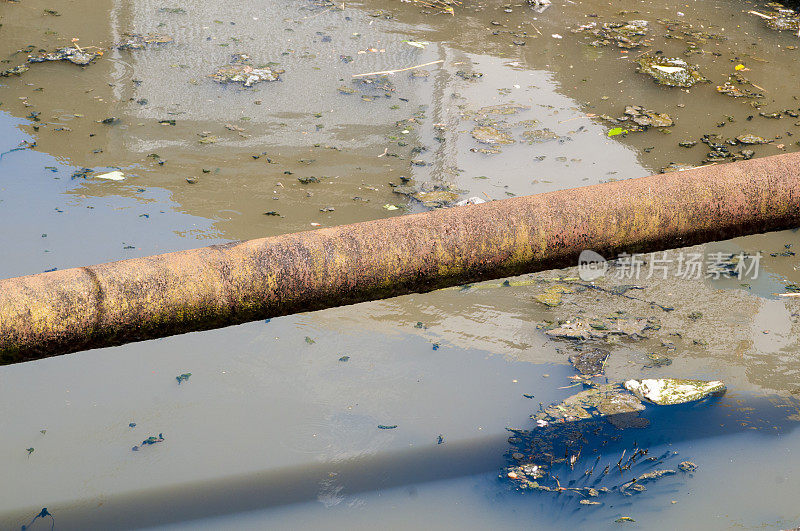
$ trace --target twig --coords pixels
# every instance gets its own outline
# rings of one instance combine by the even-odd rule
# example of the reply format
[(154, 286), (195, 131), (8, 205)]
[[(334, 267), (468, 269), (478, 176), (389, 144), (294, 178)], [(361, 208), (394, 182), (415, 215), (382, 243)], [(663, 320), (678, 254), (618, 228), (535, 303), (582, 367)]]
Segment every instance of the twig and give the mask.
[(752, 10), (746, 12), (749, 14), (752, 14), (760, 17), (764, 19), (773, 19), (774, 17)]
[(352, 75), (352, 77), (362, 77), (374, 75), (390, 75), (396, 73), (402, 72), (436, 64), (443, 63), (444, 59), (431, 62), (427, 63), (409, 67), (400, 69), (381, 71), (372, 72)]

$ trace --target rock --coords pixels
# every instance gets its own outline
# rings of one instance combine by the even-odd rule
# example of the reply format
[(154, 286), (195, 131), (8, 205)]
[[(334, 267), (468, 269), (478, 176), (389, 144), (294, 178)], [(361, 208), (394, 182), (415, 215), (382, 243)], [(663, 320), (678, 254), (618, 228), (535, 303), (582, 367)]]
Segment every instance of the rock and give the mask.
[(632, 379), (625, 382), (624, 387), (635, 394), (639, 399), (659, 405), (673, 405), (695, 401), (714, 396), (721, 396), (727, 389), (722, 381), (710, 381), (666, 378), (664, 379), (646, 379), (640, 380)]

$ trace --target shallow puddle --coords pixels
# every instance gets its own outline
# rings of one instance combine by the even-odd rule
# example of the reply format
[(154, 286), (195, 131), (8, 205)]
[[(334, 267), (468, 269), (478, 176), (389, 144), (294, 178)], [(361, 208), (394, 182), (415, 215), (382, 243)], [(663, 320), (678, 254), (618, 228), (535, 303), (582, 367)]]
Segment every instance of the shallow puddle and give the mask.
[[(408, 296), (0, 368), (0, 527), (58, 529), (161, 527), (500, 528), (532, 527), (793, 528), (800, 522), (797, 505), (800, 305), (788, 292), (800, 291), (795, 230), (673, 250), (665, 274), (625, 276), (619, 263), (591, 286), (570, 269)], [(649, 175), (669, 166), (719, 163), (798, 150), (800, 126), (800, 37), (768, 28), (763, 16), (773, 8), (761, 2), (715, 0), (689, 3), (554, 1), (550, 7), (466, 1), (449, 16), (406, 2), (370, 0), (345, 4), (299, 0), (162, 3), (150, 0), (82, 2), (53, 6), (39, 0), (0, 4), (0, 71), (25, 64), (30, 70), (0, 78), (0, 244), (6, 252), (0, 274), (8, 277), (399, 215), (474, 197), (487, 201)], [(519, 492), (504, 471), (516, 463), (508, 429), (537, 430), (531, 415), (586, 388), (568, 359), (590, 347), (609, 351), (595, 385), (637, 378), (696, 378), (725, 381), (727, 394), (686, 406), (646, 406), (647, 429), (605, 427), (577, 450), (557, 439), (558, 459), (548, 473), (564, 487), (605, 486), (611, 493), (588, 505), (570, 490)], [(761, 253), (758, 277), (682, 278), (678, 256)], [(710, 81), (687, 88), (663, 86), (637, 68), (635, 59), (646, 53), (685, 61)], [(278, 80), (221, 84), (211, 77), (220, 67), (241, 62), (257, 69), (283, 70)], [(75, 45), (104, 53), (85, 67), (61, 60), (26, 64), (28, 55)], [(629, 497), (618, 487), (652, 469), (674, 469), (687, 459), (699, 468), (667, 476)], [(164, 34), (174, 39), (132, 50), (113, 47), (131, 34)], [(582, 342), (547, 333), (574, 323), (593, 323), (595, 334)], [(621, 454), (644, 450), (656, 460), (614, 471)], [(609, 335), (602, 330), (638, 324), (642, 333)], [(120, 170), (122, 180), (98, 177)]]

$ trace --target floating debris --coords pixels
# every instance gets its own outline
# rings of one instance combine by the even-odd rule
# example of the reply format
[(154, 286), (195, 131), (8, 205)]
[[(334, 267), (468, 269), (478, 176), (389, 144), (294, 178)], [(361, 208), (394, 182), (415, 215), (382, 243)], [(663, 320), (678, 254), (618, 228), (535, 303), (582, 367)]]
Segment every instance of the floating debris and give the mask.
[(55, 528), (55, 520), (53, 515), (49, 512), (47, 508), (43, 508), (40, 512), (34, 516), (32, 520), (26, 525), (23, 525), (21, 529), (24, 531), (31, 528), (38, 518), (43, 518), (50, 517), (51, 521), (51, 527), (50, 525), (51, 530)]
[(708, 397), (720, 396), (726, 392), (726, 385), (720, 381), (710, 381), (666, 378), (664, 379), (646, 379), (640, 380), (632, 379), (625, 382), (624, 387), (641, 399), (659, 405), (673, 405), (701, 400)]
[(762, 137), (752, 134), (743, 134), (736, 137), (736, 141), (740, 143), (740, 144), (749, 145), (766, 144), (770, 142), (770, 141)]
[(234, 54), (229, 64), (218, 68), (217, 72), (209, 76), (219, 83), (241, 83), (246, 87), (250, 87), (256, 83), (263, 81), (276, 81), (280, 79), (280, 74), (284, 73), (284, 70), (266, 66), (260, 67), (255, 67), (251, 64), (250, 57), (245, 54)]
[(773, 10), (767, 13), (763, 13), (752, 10), (747, 13), (755, 15), (765, 20), (766, 25), (771, 29), (778, 31), (790, 31), (796, 33), (800, 33), (800, 13), (794, 10), (777, 3), (771, 3)]
[(460, 191), (456, 189), (450, 184), (444, 184), (425, 182), (418, 186), (413, 184), (409, 184), (393, 187), (393, 192), (410, 198), (420, 202), (425, 206), (429, 208), (438, 208), (454, 206), (460, 197)]
[(475, 205), (485, 203), (486, 201), (478, 197), (471, 197), (457, 202), (452, 206), (458, 206)]
[(177, 376), (176, 375), (176, 379), (179, 385), (183, 382), (184, 382), (188, 381), (192, 374), (193, 373), (184, 373)]
[(123, 34), (124, 40), (114, 46), (118, 49), (137, 50), (144, 49), (151, 45), (165, 44), (173, 42), (173, 38), (169, 36), (161, 34)]
[(377, 426), (379, 429), (386, 430), (396, 429), (398, 426), (399, 425), (385, 425), (381, 424)]
[(591, 376), (601, 374), (605, 368), (605, 364), (610, 354), (608, 350), (597, 348), (578, 352), (570, 355), (569, 360), (575, 369), (584, 375)]
[(693, 169), (697, 166), (691, 164), (679, 163), (672, 162), (666, 166), (660, 169), (660, 173), (666, 173), (680, 171), (684, 171)]
[(690, 65), (682, 59), (661, 57), (651, 53), (646, 53), (634, 61), (638, 64), (638, 71), (650, 75), (657, 83), (667, 86), (688, 88), (700, 82), (709, 82), (706, 78), (699, 73), (696, 66)]
[(117, 170), (109, 172), (100, 174), (94, 176), (94, 178), (99, 179), (115, 181), (121, 181), (125, 179), (125, 175), (122, 171)]
[(479, 125), (486, 125), (493, 126), (497, 124), (496, 120), (502, 116), (510, 116), (525, 110), (529, 110), (531, 106), (513, 103), (495, 105), (483, 107), (475, 111), (463, 111), (461, 114), (462, 119), (472, 120)]
[(28, 57), (28, 62), (35, 63), (50, 61), (58, 61), (65, 60), (77, 65), (84, 66), (89, 64), (104, 54), (102, 51), (93, 49), (81, 48), (77, 46), (67, 47), (58, 49), (52, 52), (43, 52), (37, 55), (32, 55)]
[(569, 397), (560, 403), (545, 408), (531, 417), (537, 421), (543, 421), (547, 423), (579, 420), (580, 419), (604, 418), (611, 422), (616, 421), (618, 416), (626, 414), (633, 414), (641, 422), (642, 428), (649, 423), (646, 419), (638, 418), (638, 412), (646, 408), (638, 398), (624, 389), (618, 384), (603, 384), (580, 392)]
[(29, 66), (22, 64), (24, 65), (19, 65), (15, 67), (0, 71), (0, 77), (20, 76), (29, 70)]
[(672, 364), (672, 359), (666, 356), (652, 352), (645, 354), (650, 361), (650, 363), (644, 366), (648, 368), (652, 368), (668, 366)]
[(763, 94), (750, 91), (749, 89), (737, 87), (729, 81), (727, 81), (722, 85), (716, 87), (717, 92), (736, 98), (742, 97), (749, 98), (764, 98)]
[(163, 442), (165, 440), (162, 433), (159, 433), (157, 437), (155, 436), (151, 436), (146, 439), (139, 445), (132, 447), (132, 451), (137, 451), (143, 446), (147, 446), (152, 445)]
[(459, 0), (406, 0), (428, 8), (436, 9), (449, 14), (454, 15), (454, 8), (459, 6), (463, 3)]
[(566, 321), (544, 331), (546, 335), (555, 339), (578, 340), (604, 340), (614, 336), (625, 337), (633, 340), (647, 338), (647, 331), (658, 327), (645, 318), (627, 318), (625, 319), (596, 319), (592, 320), (578, 319)]
[(596, 47), (607, 46), (614, 43), (617, 47), (627, 49), (636, 48), (642, 46), (650, 46), (652, 39), (646, 39), (648, 32), (648, 21), (644, 20), (632, 20), (627, 22), (608, 22), (600, 24), (593, 22), (580, 26), (572, 30), (572, 33), (584, 33), (592, 36), (596, 39), (592, 41), (588, 45)]
[(562, 295), (566, 293), (573, 293), (577, 290), (567, 285), (563, 284), (550, 284), (543, 293), (538, 294), (534, 296), (534, 299), (547, 306), (554, 307), (560, 305), (563, 299)]
[(523, 140), (529, 144), (551, 141), (552, 140), (556, 140), (560, 137), (556, 133), (547, 128), (542, 129), (536, 129), (525, 131), (522, 134)]
[(481, 126), (473, 129), (471, 133), (472, 137), (480, 143), (492, 145), (509, 144), (515, 143), (514, 139), (509, 134), (491, 126)]
[(667, 113), (658, 113), (654, 111), (644, 109), (643, 107), (636, 105), (630, 105), (625, 107), (624, 113), (631, 120), (637, 124), (644, 127), (669, 127), (675, 124), (673, 120)]

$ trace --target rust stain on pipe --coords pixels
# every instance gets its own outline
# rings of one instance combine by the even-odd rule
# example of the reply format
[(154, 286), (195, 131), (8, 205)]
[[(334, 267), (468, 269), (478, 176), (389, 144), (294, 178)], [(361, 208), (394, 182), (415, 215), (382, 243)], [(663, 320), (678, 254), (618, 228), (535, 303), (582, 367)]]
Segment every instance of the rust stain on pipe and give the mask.
[(22, 277), (0, 280), (0, 365), (67, 353), (242, 323), (248, 321), (332, 307), (573, 265), (582, 249), (592, 249), (608, 257), (624, 252), (649, 252), (800, 226), (800, 154), (795, 153), (636, 179), (374, 221)]

